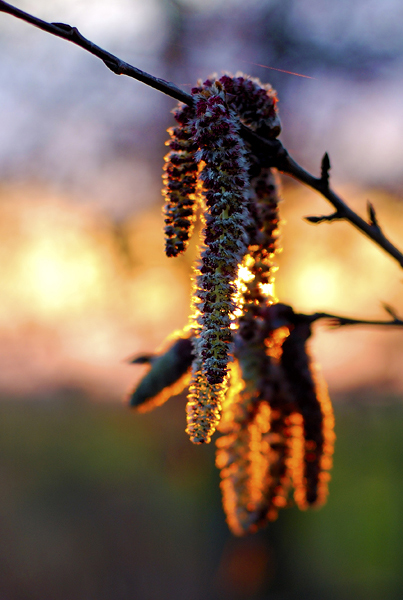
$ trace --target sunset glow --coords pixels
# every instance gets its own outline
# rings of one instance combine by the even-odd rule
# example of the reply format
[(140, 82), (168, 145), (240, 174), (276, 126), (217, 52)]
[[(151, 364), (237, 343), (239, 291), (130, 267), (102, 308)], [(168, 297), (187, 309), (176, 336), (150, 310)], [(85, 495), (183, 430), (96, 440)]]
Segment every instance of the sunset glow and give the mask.
[[(0, 215), (1, 244), (0, 353), (7, 366), (0, 375), (0, 386), (13, 390), (55, 385), (60, 381), (86, 382), (93, 389), (114, 391), (114, 397), (123, 396), (133, 379), (142, 375), (142, 369), (127, 366), (122, 359), (138, 352), (153, 351), (173, 328), (183, 328), (189, 316), (189, 268), (184, 260), (163, 258), (162, 225), (158, 206), (124, 225), (126, 254), (117, 240), (113, 223), (95, 209), (78, 205), (66, 198), (59, 198), (33, 188), (22, 191), (7, 190), (1, 194)], [(275, 259), (281, 263), (275, 291), (273, 284), (265, 285), (264, 293), (294, 305), (297, 310), (304, 312), (326, 311), (370, 318), (384, 318), (381, 301), (389, 302), (399, 310), (401, 275), (391, 260), (345, 224), (310, 226), (301, 221), (301, 215), (316, 211), (311, 198), (302, 190), (294, 200), (293, 192), (283, 209), (287, 224), (282, 227), (282, 242), (287, 251)], [(374, 378), (382, 378), (385, 374), (403, 388), (403, 382), (396, 357), (402, 345), (400, 332), (358, 328), (330, 331), (319, 325), (314, 339), (315, 351), (331, 388), (368, 380), (368, 372)], [(378, 202), (392, 212), (381, 215), (385, 228), (392, 232), (400, 218), (400, 206), (386, 199)], [(250, 281), (251, 273), (246, 263), (239, 268), (239, 287)]]

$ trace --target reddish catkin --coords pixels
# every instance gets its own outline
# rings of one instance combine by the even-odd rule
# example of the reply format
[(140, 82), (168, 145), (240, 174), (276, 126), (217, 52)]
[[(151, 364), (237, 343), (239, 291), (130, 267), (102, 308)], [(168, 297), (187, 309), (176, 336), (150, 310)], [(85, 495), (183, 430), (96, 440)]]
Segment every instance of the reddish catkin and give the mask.
[(171, 151), (166, 155), (163, 179), (164, 185), (163, 192), (166, 202), (163, 212), (165, 217), (165, 226), (166, 252), (167, 256), (176, 256), (187, 248), (188, 241), (192, 233), (195, 219), (195, 210), (197, 179), (197, 171), (198, 167), (195, 158), (195, 152), (197, 148), (192, 138), (191, 129), (191, 120), (194, 115), (194, 110), (187, 106), (181, 106), (174, 111), (174, 116), (178, 123), (177, 127), (169, 129), (170, 139), (167, 143)]
[(242, 292), (243, 314), (240, 318), (240, 326), (242, 326), (242, 336), (246, 340), (248, 327), (254, 328), (253, 321), (262, 313), (262, 307), (270, 305), (274, 300), (271, 294), (274, 281), (274, 260), (275, 252), (279, 250), (278, 240), (279, 234), (279, 216), (278, 209), (279, 197), (275, 176), (271, 169), (261, 169), (256, 176), (251, 179), (250, 193), (249, 197), (250, 201), (249, 248), (242, 266), (248, 270), (249, 276), (243, 285)]
[(307, 341), (311, 334), (310, 324), (305, 320), (296, 323), (289, 336), (284, 342), (282, 350), (281, 364), (303, 421), (303, 458), (304, 464), (303, 471), (296, 472), (294, 476), (295, 500), (299, 507), (304, 509), (310, 506), (320, 506), (325, 502), (328, 492), (327, 484), (330, 478), (329, 471), (332, 466), (332, 457), (335, 437), (334, 430), (334, 419), (332, 407), (327, 393), (326, 386), (315, 371), (307, 350)]
[(281, 131), (281, 127), (276, 105), (277, 101), (276, 93), (269, 84), (262, 84), (260, 80), (238, 73), (235, 77), (225, 74), (218, 80), (222, 84), (231, 104), (237, 111), (241, 119), (244, 124), (265, 137), (272, 138), (278, 136)]

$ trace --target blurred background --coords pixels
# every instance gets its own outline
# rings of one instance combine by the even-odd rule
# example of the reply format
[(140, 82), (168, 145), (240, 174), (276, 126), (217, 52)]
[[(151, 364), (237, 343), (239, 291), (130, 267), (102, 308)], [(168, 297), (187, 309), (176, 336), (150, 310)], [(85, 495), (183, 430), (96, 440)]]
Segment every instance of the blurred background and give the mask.
[[(133, 80), (111, 74), (99, 60), (8, 15), (0, 14), (0, 557), (0, 600), (165, 600), (198, 599), (259, 600), (391, 600), (403, 598), (403, 515), (403, 331), (363, 326), (332, 330), (318, 324), (311, 348), (326, 377), (335, 406), (337, 443), (328, 505), (318, 512), (283, 511), (277, 522), (255, 536), (237, 540), (228, 533), (221, 507), (213, 447), (192, 447), (185, 433), (185, 399), (179, 396), (151, 414), (135, 415), (125, 407), (124, 396), (145, 371), (124, 361), (133, 354), (153, 351), (171, 331), (187, 322), (194, 245), (178, 260), (163, 255), (161, 179), (167, 127), (172, 125), (173, 100)], [(332, 161), (332, 185), (361, 216), (369, 199), (375, 205), (381, 226), (393, 242), (403, 249), (403, 142), (403, 4), (397, 0), (336, 0), (148, 0), (52, 0), (18, 0), (18, 7), (41, 18), (75, 25), (87, 38), (143, 70), (172, 81), (186, 90), (212, 73), (241, 71), (271, 83), (278, 93), (284, 145), (301, 165), (318, 175), (325, 150)], [(302, 312), (326, 311), (359, 318), (384, 318), (383, 301), (403, 314), (401, 270), (387, 256), (346, 223), (310, 225), (302, 217), (332, 212), (320, 195), (283, 177), (282, 253), (278, 255), (277, 297)]]

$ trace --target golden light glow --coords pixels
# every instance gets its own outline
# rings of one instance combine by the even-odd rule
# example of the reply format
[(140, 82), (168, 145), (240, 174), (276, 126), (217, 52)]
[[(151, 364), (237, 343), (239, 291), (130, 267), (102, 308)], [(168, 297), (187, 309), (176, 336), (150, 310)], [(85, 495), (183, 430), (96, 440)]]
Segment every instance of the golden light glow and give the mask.
[(315, 302), (318, 307), (335, 305), (339, 301), (340, 293), (338, 285), (339, 273), (343, 266), (335, 264), (319, 259), (312, 263), (306, 264), (300, 273), (296, 273), (293, 283), (295, 287), (295, 293), (298, 297), (301, 305), (305, 305)]
[[(248, 264), (244, 264), (239, 266), (238, 273), (238, 277), (237, 282), (240, 287), (243, 283), (247, 283), (253, 280), (254, 276), (247, 265)], [(246, 263), (251, 262), (246, 260)], [(248, 256), (245, 258), (249, 258)]]
[[(0, 315), (0, 344), (9, 367), (0, 374), (0, 384), (10, 389), (31, 389), (70, 377), (88, 381), (93, 388), (114, 389), (118, 399), (142, 372), (120, 362), (122, 358), (137, 352), (154, 350), (173, 328), (181, 328), (186, 323), (189, 309), (189, 260), (163, 258), (162, 224), (159, 206), (127, 220), (120, 229), (93, 206), (83, 206), (66, 197), (58, 197), (39, 188), (0, 188), (0, 254), (1, 276)], [(381, 301), (387, 301), (401, 313), (401, 274), (394, 262), (346, 223), (311, 226), (301, 220), (303, 214), (323, 214), (323, 200), (300, 188), (284, 191), (287, 200), (281, 207), (288, 224), (281, 229), (285, 252), (275, 258), (281, 263), (275, 290), (280, 299), (303, 312), (322, 310), (370, 318), (384, 318)], [(340, 389), (389, 377), (399, 390), (403, 389), (403, 375), (398, 357), (403, 346), (400, 332), (359, 329), (328, 332), (320, 327), (312, 343), (331, 387)], [(403, 206), (384, 193), (356, 190), (340, 190), (348, 198), (354, 198), (357, 208), (364, 207), (368, 197), (376, 205), (384, 229), (398, 246)], [(247, 283), (249, 263), (242, 264), (240, 279)], [(264, 291), (267, 296), (274, 296), (273, 284), (266, 284)]]
[(99, 258), (93, 248), (89, 247), (78, 238), (73, 249), (65, 245), (56, 231), (54, 236), (48, 234), (48, 237), (34, 242), (29, 249), (21, 258), (21, 272), (24, 279), (23, 284), (31, 298), (32, 302), (36, 304), (38, 311), (48, 315), (52, 313), (59, 315), (68, 311), (84, 309), (90, 301), (95, 301), (99, 288), (101, 269)]
[[(140, 377), (141, 372), (121, 362), (124, 357), (139, 351), (153, 350), (173, 327), (182, 327), (188, 312), (188, 274), (186, 265), (162, 257), (161, 234), (161, 220), (159, 208), (144, 215), (137, 215), (132, 225), (129, 220), (117, 235), (114, 224), (92, 207), (78, 205), (68, 199), (47, 194), (35, 188), (0, 189), (0, 251), (1, 277), (0, 314), (0, 349), (7, 354), (8, 368), (0, 374), (0, 387), (27, 393), (31, 389), (70, 381), (85, 385), (105, 397), (113, 390), (112, 398), (120, 399), (134, 379)], [(136, 241), (143, 236), (142, 244)]]
[[(250, 255), (245, 255), (243, 262), (238, 268), (238, 274), (237, 278), (235, 282), (236, 288), (236, 292), (234, 296), (234, 301), (237, 307), (233, 312), (233, 319), (239, 318), (243, 313), (244, 296), (243, 296), (246, 291), (246, 284), (254, 279), (254, 274), (250, 271), (249, 266), (253, 265), (253, 260)], [(238, 327), (238, 323), (235, 321), (230, 324), (231, 330), (235, 331)]]
[(274, 282), (272, 283), (262, 284), (260, 285), (260, 289), (263, 295), (269, 298), (270, 297), (272, 298), (275, 303), (279, 299), (275, 298), (275, 286)]

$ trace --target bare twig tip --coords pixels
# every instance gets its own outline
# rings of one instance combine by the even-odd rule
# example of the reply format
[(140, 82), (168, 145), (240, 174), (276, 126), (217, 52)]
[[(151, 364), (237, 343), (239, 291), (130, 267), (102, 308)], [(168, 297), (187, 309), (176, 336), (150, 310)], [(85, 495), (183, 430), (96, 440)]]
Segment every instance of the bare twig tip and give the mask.
[(375, 209), (372, 203), (368, 200), (367, 203), (367, 207), (369, 220), (369, 224), (374, 227), (376, 227), (379, 231), (380, 229)]
[(322, 159), (321, 166), (321, 181), (327, 184), (328, 186), (329, 180), (329, 171), (331, 167), (330, 162), (330, 160), (327, 152), (326, 151)]
[(400, 320), (398, 316), (397, 312), (394, 308), (389, 305), (385, 303), (382, 303), (382, 306), (387, 313), (394, 319), (396, 320)]
[(316, 224), (324, 222), (330, 222), (343, 218), (337, 211), (329, 215), (314, 216), (310, 216), (304, 217), (305, 220), (311, 223)]

